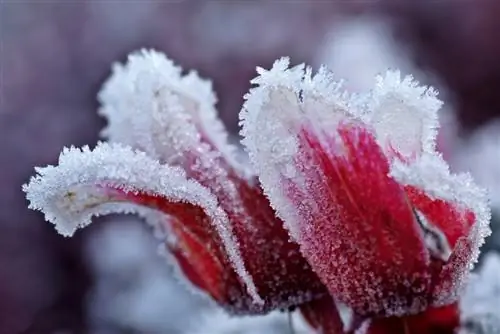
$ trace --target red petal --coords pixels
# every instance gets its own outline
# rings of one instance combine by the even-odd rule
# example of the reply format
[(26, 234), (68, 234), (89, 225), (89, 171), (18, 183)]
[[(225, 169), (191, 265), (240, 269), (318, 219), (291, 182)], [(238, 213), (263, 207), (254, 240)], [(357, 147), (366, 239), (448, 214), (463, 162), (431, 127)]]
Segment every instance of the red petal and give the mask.
[(336, 305), (334, 301), (331, 297), (328, 296), (321, 299), (310, 302), (301, 306), (300, 307), (300, 311), (309, 324), (317, 333), (326, 334), (340, 334), (344, 333), (342, 320), (339, 313)]
[(433, 199), (429, 197), (419, 189), (412, 186), (406, 186), (405, 190), (413, 206), (421, 212), (432, 224), (440, 229), (446, 236), (451, 247), (453, 248), (458, 240), (460, 238), (468, 235), (471, 228), (475, 221), (475, 216), (473, 212), (468, 210), (459, 209), (451, 203), (438, 199)]
[(430, 198), (420, 190), (408, 185), (405, 189), (412, 204), (417, 209), (422, 213), (431, 224), (443, 232), (453, 252), (449, 260), (445, 263), (435, 260), (433, 267), (435, 268), (434, 281), (434, 302), (438, 304), (443, 303), (448, 303), (457, 299), (457, 294), (461, 285), (460, 281), (469, 270), (469, 263), (471, 263), (472, 251), (472, 245), (469, 239), (467, 238), (475, 221), (475, 216), (472, 211), (462, 208), (458, 208), (453, 204), (443, 200)]
[(448, 306), (426, 310), (427, 311), (412, 316), (383, 318), (379, 319), (373, 319), (366, 334), (453, 334), (459, 326), (460, 322), (459, 312), (457, 303)]
[(389, 170), (388, 161), (371, 133), (365, 129), (354, 125), (343, 125), (339, 127), (340, 145), (337, 138), (323, 133), (320, 140), (311, 130), (302, 131), (302, 154), (297, 157), (297, 164), (306, 178), (306, 190), (295, 184), (289, 184), (289, 195), (299, 207), (313, 200), (317, 209), (311, 212), (301, 211), (304, 224), (301, 228), (302, 236), (300, 241), (304, 254), (333, 296), (350, 307), (359, 315), (415, 312), (425, 307), (430, 282), (427, 273), (429, 261), (422, 237), (405, 193), (398, 183), (388, 176)]

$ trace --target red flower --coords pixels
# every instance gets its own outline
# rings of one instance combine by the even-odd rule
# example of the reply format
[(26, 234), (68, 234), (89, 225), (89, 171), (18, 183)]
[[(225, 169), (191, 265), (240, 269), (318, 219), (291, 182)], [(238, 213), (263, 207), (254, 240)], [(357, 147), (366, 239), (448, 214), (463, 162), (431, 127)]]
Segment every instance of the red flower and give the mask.
[[(398, 72), (391, 72), (380, 78), (371, 96), (354, 98), (342, 91), (342, 87), (324, 67), (314, 76), (302, 66), (289, 69), (287, 59), (278, 60), (270, 71), (258, 69), (260, 76), (251, 82), (258, 85), (247, 95), (241, 118), (243, 140), (260, 182), (235, 159), (214, 109), (215, 99), (210, 86), (194, 73), (182, 76), (179, 69), (163, 56), (154, 52), (131, 55), (125, 67), (117, 66), (99, 96), (103, 106), (100, 112), (110, 120), (105, 134), (114, 144), (99, 144), (92, 152), (88, 148), (64, 150), (57, 166), (43, 167), (24, 189), (33, 208), (42, 210), (62, 234), (71, 235), (77, 227), (88, 224), (93, 215), (127, 211), (137, 212), (155, 227), (184, 276), (232, 313), (263, 313), (274, 309), (298, 306), (312, 327), (323, 333), (353, 333), (362, 327), (368, 334), (453, 332), (459, 324), (458, 299), (483, 239), (488, 233), (489, 213), (483, 190), (475, 186), (467, 174), (450, 174), (447, 165), (435, 150), (437, 111), (441, 105), (433, 90), (418, 86), (410, 76), (401, 80)], [(341, 303), (353, 312), (344, 327), (337, 307)]]
[(87, 148), (65, 150), (61, 155), (58, 166), (38, 169), (38, 175), (24, 188), (33, 208), (44, 210), (47, 220), (52, 221), (63, 235), (72, 235), (77, 227), (87, 225), (93, 215), (115, 212), (137, 212), (154, 226), (181, 272), (190, 282), (232, 313), (262, 313), (307, 302), (326, 294), (326, 290), (299, 252), (298, 245), (291, 241), (281, 221), (277, 218), (253, 176), (237, 162), (226, 140), (222, 125), (216, 118), (214, 107), (215, 100), (210, 83), (202, 80), (194, 72), (182, 77), (179, 68), (161, 54), (146, 51), (130, 56), (127, 66), (115, 66), (113, 75), (105, 85), (99, 96), (102, 104), (100, 113), (108, 118), (110, 124), (104, 133), (112, 141), (121, 144), (99, 144), (92, 152)]
[[(433, 90), (417, 86), (410, 76), (402, 80), (397, 72), (379, 78), (376, 87), (369, 97), (349, 97), (324, 68), (312, 78), (310, 68), (304, 72), (303, 66), (288, 69), (288, 60), (280, 60), (268, 71), (258, 69), (261, 75), (253, 82), (259, 85), (248, 95), (242, 119), (244, 141), (266, 193), (303, 253), (334, 299), (348, 306), (354, 314), (352, 329), (363, 323), (362, 319), (372, 319), (367, 333), (399, 333), (401, 326), (409, 326), (404, 333), (429, 333), (442, 322), (451, 323), (451, 333), (458, 323), (456, 302), (472, 263), (476, 260), (479, 248), (488, 232), (489, 213), (483, 190), (475, 186), (468, 175), (453, 175), (434, 147), (437, 127), (437, 111), (441, 104)], [(446, 320), (435, 314), (447, 314)], [(445, 313), (440, 307), (450, 305)]]

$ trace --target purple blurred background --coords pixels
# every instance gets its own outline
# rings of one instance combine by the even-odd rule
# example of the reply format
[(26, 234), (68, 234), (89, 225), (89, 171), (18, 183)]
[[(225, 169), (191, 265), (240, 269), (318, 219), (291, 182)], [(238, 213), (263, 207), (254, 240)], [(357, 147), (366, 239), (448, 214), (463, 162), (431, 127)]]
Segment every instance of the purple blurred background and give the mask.
[[(404, 52), (400, 61), (409, 64), (431, 82), (438, 82), (460, 122), (460, 134), (465, 136), (478, 127), (487, 123), (500, 114), (500, 45), (497, 40), (500, 29), (500, 1), (385, 1), (367, 2), (287, 1), (265, 2), (198, 1), (186, 2), (70, 1), (65, 2), (43, 2), (9, 1), (0, 3), (0, 236), (0, 334), (27, 333), (154, 333), (138, 325), (117, 326), (119, 315), (109, 316), (118, 305), (104, 301), (121, 293), (117, 291), (111, 296), (106, 295), (115, 284), (102, 283), (103, 277), (116, 283), (113, 273), (103, 273), (99, 260), (113, 262), (95, 249), (108, 249), (97, 241), (109, 235), (107, 224), (96, 224), (71, 239), (62, 239), (38, 213), (27, 210), (21, 186), (33, 173), (33, 166), (55, 163), (62, 146), (94, 144), (105, 122), (96, 115), (97, 103), (95, 97), (103, 80), (109, 75), (111, 62), (124, 60), (127, 53), (142, 47), (153, 47), (166, 53), (186, 69), (195, 68), (204, 76), (212, 79), (219, 98), (219, 113), (233, 134), (237, 132), (237, 115), (257, 64), (267, 68), (277, 57), (289, 55), (294, 63), (305, 62), (311, 63), (337, 61), (320, 57), (330, 37), (347, 21), (360, 16), (376, 17), (389, 27), (389, 35)], [(153, 261), (151, 268), (163, 265), (152, 255), (146, 258), (132, 254), (136, 262), (117, 268), (128, 273), (129, 285), (138, 284), (137, 272), (151, 269), (143, 263)], [(125, 219), (123, 224), (108, 224), (117, 230), (136, 229), (134, 237), (121, 234), (117, 252), (130, 241), (145, 245), (140, 226)], [(201, 302), (192, 301), (185, 305), (186, 310), (195, 310)], [(154, 311), (141, 309), (143, 313), (150, 314)], [(159, 277), (169, 273), (153, 273)], [(97, 314), (107, 314), (101, 320)]]

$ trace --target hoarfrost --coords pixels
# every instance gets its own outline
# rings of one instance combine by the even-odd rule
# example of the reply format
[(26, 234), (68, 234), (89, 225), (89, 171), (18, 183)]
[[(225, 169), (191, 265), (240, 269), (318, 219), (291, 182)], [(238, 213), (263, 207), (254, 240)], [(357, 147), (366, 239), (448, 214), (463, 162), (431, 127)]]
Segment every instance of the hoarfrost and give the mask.
[(402, 78), (399, 71), (389, 71), (383, 76), (377, 76), (375, 87), (368, 102), (368, 122), (374, 127), (378, 139), (383, 149), (394, 148), (401, 154), (408, 157), (423, 152), (434, 152), (437, 134), (437, 130), (439, 126), (437, 113), (443, 104), (437, 97), (437, 91), (431, 87), (419, 86), (412, 76), (406, 76)]
[(294, 159), (300, 148), (297, 136), (302, 126), (306, 123), (320, 132), (324, 127), (335, 126), (352, 112), (350, 96), (343, 92), (341, 82), (335, 81), (331, 73), (323, 67), (313, 77), (312, 70), (301, 65), (289, 68), (289, 58), (281, 58), (275, 62), (270, 70), (256, 68), (259, 76), (251, 81), (258, 86), (251, 89), (249, 93), (244, 97), (246, 101), (240, 114), (241, 134), (243, 138), (242, 142), (248, 153), (266, 194), (271, 199), (271, 203), (279, 215), (284, 221), (292, 237), (298, 241), (299, 233), (296, 225), (297, 215), (295, 205), (287, 199), (280, 184), (286, 180), (292, 180), (299, 184), (303, 183), (295, 165)]
[(154, 157), (167, 162), (180, 158), (183, 152), (189, 150), (194, 151), (201, 146), (202, 139), (207, 141), (223, 154), (224, 158), (238, 168), (243, 168), (234, 157), (234, 149), (227, 141), (227, 133), (217, 115), (215, 104), (217, 100), (210, 81), (201, 79), (194, 70), (182, 76), (182, 70), (163, 54), (152, 50), (143, 50), (130, 54), (126, 65), (117, 64), (113, 65), (113, 74), (104, 85), (99, 94), (99, 99), (101, 103), (100, 114), (108, 119), (108, 127), (102, 131), (103, 136), (115, 142), (120, 142), (145, 151)]
[(238, 244), (233, 235), (227, 215), (220, 207), (216, 197), (206, 188), (195, 181), (187, 179), (185, 173), (182, 169), (161, 164), (143, 152), (133, 150), (128, 147), (117, 144), (99, 143), (92, 152), (87, 146), (82, 149), (72, 148), (64, 149), (59, 158), (59, 165), (36, 169), (38, 175), (32, 177), (29, 183), (23, 186), (27, 198), (30, 202), (30, 208), (44, 212), (46, 220), (52, 222), (59, 233), (65, 236), (72, 236), (77, 228), (90, 224), (92, 217), (114, 213), (138, 213), (143, 216), (149, 214), (143, 207), (115, 192), (117, 190), (136, 195), (145, 194), (156, 196), (168, 201), (188, 203), (201, 207), (207, 215), (224, 243), (226, 251), (236, 271), (245, 283), (250, 294), (257, 303), (262, 303), (252, 279), (246, 270), (240, 254)]
[(476, 185), (469, 173), (451, 174), (448, 165), (438, 154), (425, 153), (414, 161), (409, 164), (398, 160), (394, 161), (391, 167), (390, 175), (401, 184), (414, 186), (423, 191), (432, 198), (445, 200), (456, 204), (459, 208), (472, 210), (475, 216), (475, 223), (471, 234), (469, 238), (474, 244), (471, 265), (477, 261), (479, 254), (479, 249), (482, 245), (486, 237), (490, 235), (491, 231), (489, 227), (491, 216), (486, 190)]

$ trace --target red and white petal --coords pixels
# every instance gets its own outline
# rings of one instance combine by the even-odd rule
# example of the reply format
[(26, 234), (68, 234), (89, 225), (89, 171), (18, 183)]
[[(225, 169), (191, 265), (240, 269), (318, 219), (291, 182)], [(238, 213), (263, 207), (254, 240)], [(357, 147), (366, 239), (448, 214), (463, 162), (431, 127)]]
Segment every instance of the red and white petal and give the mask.
[(288, 69), (286, 61), (281, 60), (268, 72), (263, 72), (256, 83), (260, 85), (249, 93), (242, 116), (244, 143), (256, 168), (262, 185), (272, 204), (301, 248), (304, 255), (333, 296), (352, 308), (359, 314), (416, 312), (425, 306), (424, 293), (430, 283), (426, 270), (429, 259), (417, 224), (402, 188), (388, 177), (389, 164), (373, 136), (355, 120), (358, 115), (350, 113), (348, 97), (336, 88), (330, 91), (329, 99), (324, 98), (329, 94), (318, 87), (321, 108), (308, 108), (304, 102), (315, 92), (310, 82), (306, 87), (302, 67)]
[[(479, 250), (485, 239), (491, 232), (489, 225), (491, 215), (486, 195), (486, 191), (475, 184), (469, 174), (451, 174), (447, 164), (440, 156), (433, 154), (425, 154), (409, 164), (399, 161), (395, 161), (391, 168), (391, 175), (403, 185), (410, 201), (426, 223), (425, 232), (438, 232), (430, 240), (426, 239), (428, 248), (443, 262), (439, 275), (435, 280), (433, 304), (437, 306), (448, 304), (457, 300), (466, 282), (470, 270), (478, 259)], [(431, 250), (436, 244), (438, 249)]]
[[(143, 153), (118, 145), (99, 144), (93, 151), (86, 147), (80, 150), (73, 148), (65, 149), (60, 156), (58, 166), (50, 166), (43, 168), (37, 168), (37, 174), (23, 188), (30, 203), (30, 208), (43, 211), (47, 220), (55, 224), (57, 231), (66, 236), (70, 236), (79, 228), (89, 224), (93, 216), (119, 212), (146, 214), (152, 209), (166, 214), (169, 218), (162, 221), (176, 238), (167, 245), (175, 251), (180, 265), (188, 277), (198, 286), (207, 289), (209, 294), (220, 302), (228, 302), (220, 299), (231, 287), (221, 285), (233, 283), (238, 284), (241, 279), (254, 303), (258, 304), (263, 302), (256, 290), (255, 284), (245, 268), (239, 249), (225, 211), (220, 208), (216, 197), (207, 189), (195, 181), (187, 179), (183, 170), (162, 164)], [(226, 282), (226, 278), (234, 277), (233, 281)], [(233, 274), (233, 267), (239, 278)]]
[(289, 69), (289, 58), (282, 58), (274, 63), (272, 70), (257, 69), (259, 76), (252, 81), (257, 87), (251, 89), (245, 97), (246, 101), (240, 115), (242, 142), (245, 146), (255, 170), (259, 177), (261, 184), (273, 207), (283, 220), (294, 239), (299, 240), (298, 205), (283, 192), (283, 184), (289, 181), (300, 185), (306, 181), (298, 170), (294, 159), (301, 149), (298, 135), (303, 125), (307, 123), (313, 128), (324, 129), (334, 129), (339, 122), (353, 117), (349, 107), (350, 101), (348, 96), (341, 91), (341, 84), (334, 81), (330, 73), (323, 68), (313, 78), (309, 69), (305, 70), (303, 64)]
[(410, 200), (416, 209), (420, 211), (429, 223), (445, 235), (452, 250), (460, 240), (465, 238), (471, 242), (472, 250), (470, 267), (477, 261), (479, 250), (485, 239), (491, 232), (489, 225), (491, 214), (485, 189), (477, 186), (470, 175), (465, 173), (455, 174), (450, 173), (448, 165), (438, 154), (424, 154), (415, 161), (408, 163), (395, 160), (391, 167), (390, 175), (397, 181), (404, 186)]
[(178, 163), (184, 166), (189, 163), (183, 153), (190, 152), (199, 157), (212, 150), (222, 156), (224, 160), (239, 171), (243, 168), (235, 159), (233, 147), (228, 144), (226, 131), (217, 116), (215, 105), (217, 100), (210, 81), (202, 79), (193, 70), (186, 75), (182, 75), (182, 70), (163, 54), (152, 50), (142, 50), (129, 55), (126, 65), (114, 64), (112, 75), (104, 85), (99, 94), (99, 99), (101, 103), (100, 114), (107, 118), (108, 126), (103, 132), (104, 136), (115, 142), (123, 143), (144, 151), (163, 162)]
[(374, 127), (378, 141), (385, 152), (392, 155), (394, 149), (398, 154), (408, 158), (417, 156), (423, 152), (435, 152), (437, 132), (439, 125), (437, 112), (443, 104), (437, 97), (437, 91), (430, 87), (422, 86), (409, 75), (402, 78), (399, 71), (389, 71), (383, 76), (377, 77), (375, 87), (367, 102), (367, 111), (364, 120)]

